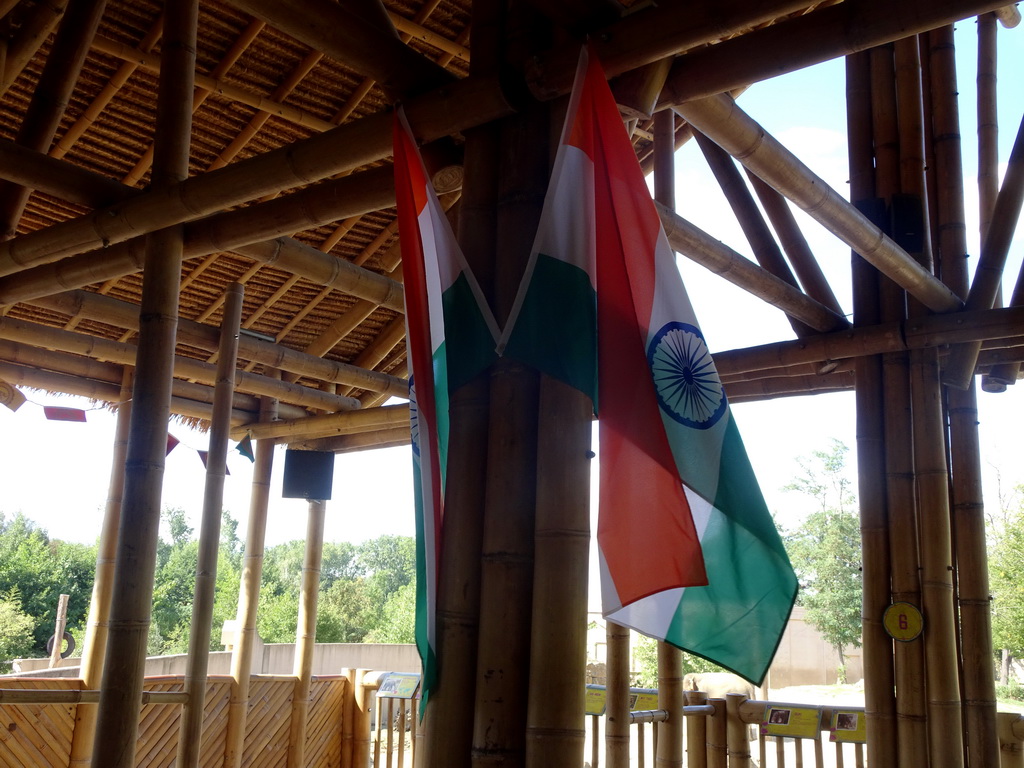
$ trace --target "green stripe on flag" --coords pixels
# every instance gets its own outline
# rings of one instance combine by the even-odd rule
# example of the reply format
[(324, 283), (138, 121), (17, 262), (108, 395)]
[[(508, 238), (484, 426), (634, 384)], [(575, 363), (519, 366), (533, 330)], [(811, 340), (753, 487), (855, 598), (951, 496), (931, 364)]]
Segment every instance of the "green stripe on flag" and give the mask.
[(483, 317), (479, 306), (464, 272), (460, 272), (456, 280), (442, 293), (442, 303), (448, 367), (448, 393), (455, 392), (496, 360), (495, 340)]
[(505, 348), (504, 354), (527, 363), (587, 394), (597, 406), (597, 384), (596, 295), (587, 273), (575, 266), (544, 254), (538, 254), (533, 275), (513, 331)]

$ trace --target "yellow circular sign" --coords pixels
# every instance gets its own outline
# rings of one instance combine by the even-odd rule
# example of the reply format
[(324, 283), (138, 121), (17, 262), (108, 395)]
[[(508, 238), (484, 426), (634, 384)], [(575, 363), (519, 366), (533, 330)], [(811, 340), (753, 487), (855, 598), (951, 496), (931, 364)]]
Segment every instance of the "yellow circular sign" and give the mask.
[(897, 602), (887, 608), (883, 617), (883, 625), (889, 635), (897, 641), (908, 642), (917, 638), (923, 630), (923, 617), (919, 609), (910, 603), (902, 602)]

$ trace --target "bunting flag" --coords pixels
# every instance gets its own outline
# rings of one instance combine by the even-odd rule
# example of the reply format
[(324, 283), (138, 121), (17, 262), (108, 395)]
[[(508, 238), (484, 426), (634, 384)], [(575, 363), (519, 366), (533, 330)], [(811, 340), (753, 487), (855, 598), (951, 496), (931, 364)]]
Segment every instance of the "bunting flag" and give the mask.
[(422, 698), (424, 707), (437, 678), (437, 597), (448, 440), (448, 396), (487, 367), (496, 357), (497, 325), (455, 239), (425, 169), (402, 109), (396, 110), (393, 135), (396, 197), (405, 287), (408, 356), (410, 363), (410, 394), (417, 539), (417, 583), (416, 640), (423, 666)]
[(254, 463), (255, 457), (250, 434), (246, 434), (239, 443), (235, 446), (235, 450)]
[(169, 432), (167, 436), (165, 456), (169, 455), (179, 443), (180, 441), (175, 437), (171, 434)]
[[(208, 469), (209, 452), (208, 451), (196, 449), (196, 452), (205, 469)], [(230, 476), (230, 472), (229, 468), (225, 464), (225, 476)]]
[(605, 617), (709, 659), (758, 684), (767, 671), (795, 600), (797, 581), (754, 476), (705, 341), (695, 317), (633, 149), (599, 63), (583, 51), (539, 229), (520, 291), (500, 345), (506, 352), (590, 394), (599, 417), (601, 462), (598, 539)]
[(87, 422), (85, 410), (73, 408), (54, 406), (43, 406), (44, 415), (47, 420), (77, 422)]

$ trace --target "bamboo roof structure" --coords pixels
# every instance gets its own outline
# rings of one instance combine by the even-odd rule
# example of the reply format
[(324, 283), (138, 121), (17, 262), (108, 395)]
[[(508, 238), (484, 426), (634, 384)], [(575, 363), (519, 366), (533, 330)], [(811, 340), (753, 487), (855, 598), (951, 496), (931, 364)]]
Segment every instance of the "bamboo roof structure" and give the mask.
[[(978, 280), (968, 274), (952, 25), (968, 17), (1015, 28), (1021, 14), (1004, 0), (178, 0), (0, 0), (0, 392), (33, 387), (123, 405), (97, 582), (104, 582), (90, 631), (100, 649), (85, 663), (84, 684), (103, 693), (71, 746), (76, 765), (131, 766), (153, 582), (123, 576), (152, 573), (169, 414), (208, 424), (219, 440), (249, 434), (257, 443), (250, 530), (225, 765), (242, 765), (251, 650), (274, 444), (339, 453), (409, 442), (410, 414), (402, 265), (392, 172), (392, 115), (401, 103), (439, 196), (499, 323), (507, 316), (531, 245), (550, 170), (550, 147), (585, 39), (600, 58), (642, 168), (656, 173), (658, 213), (673, 249), (786, 315), (792, 332), (770, 344), (714, 352), (724, 388), (733, 403), (845, 390), (856, 391), (864, 553), (864, 630), (871, 765), (889, 766), (928, 754), (931, 765), (995, 765), (995, 715), (984, 535), (973, 382), (995, 391), (1016, 383), (1024, 356), (1024, 276), (1001, 308), (997, 291), (1024, 199), (1024, 122), (1000, 187), (990, 62), (979, 69), (984, 234)], [(425, 710), (426, 765), (572, 765), (583, 692), (579, 611), (585, 597), (591, 403), (580, 394), (504, 358), (452, 396), (451, 450), (438, 583), (438, 623), (452, 664), (441, 665), (440, 695)], [(743, 110), (742, 93), (772, 77), (845, 56), (851, 199), (830, 186)], [(673, 209), (667, 171), (673, 151), (692, 138), (701, 147), (751, 247), (741, 254)], [(792, 216), (794, 204), (854, 252), (848, 292), (830, 284)], [(924, 606), (929, 623), (922, 645), (893, 647), (880, 618), (895, 597)], [(323, 507), (311, 501), (303, 607), (307, 636), (314, 632)], [(310, 671), (297, 662), (290, 764), (301, 764)], [(215, 548), (218, 498), (212, 491), (201, 538)], [(195, 729), (181, 745), (181, 764), (195, 764), (200, 734)], [(195, 637), (209, 639), (209, 617), (196, 614)], [(558, 679), (558, 696), (540, 690), (547, 669)], [(531, 675), (488, 674), (529, 665)], [(681, 730), (664, 750), (679, 753)]]
[[(397, 97), (405, 100), (446, 204), (458, 216), (464, 131), (516, 108), (516, 87), (469, 77), (470, 0), (368, 4), (357, 32), (346, 3), (201, 2), (187, 180), (166, 195), (151, 188), (163, 15), (159, 2), (107, 2), (92, 10), (25, 0), (9, 4), (2, 21), (7, 44), (0, 115), (0, 206), (7, 238), (0, 248), (0, 358), (10, 382), (115, 401), (120, 376), (92, 361), (130, 366), (138, 331), (134, 316), (141, 299), (144, 234), (179, 223), (185, 224), (175, 379), (197, 385), (173, 401), (177, 414), (207, 420), (216, 338), (227, 287), (236, 282), (245, 286), (235, 428), (259, 420), (253, 395), (276, 395), (297, 425), (306, 416), (373, 407), (405, 391), (404, 319), (386, 116)], [(689, 93), (707, 78), (683, 76), (690, 62), (735, 50), (754, 50), (730, 87), (742, 88), (781, 71), (902, 36), (910, 23), (923, 30), (1000, 4), (975, 2), (925, 4), (898, 20), (879, 20), (876, 39), (856, 39), (846, 18), (873, 18), (882, 4), (791, 1), (736, 5), (723, 14), (711, 11), (712, 3), (661, 6), (615, 2), (544, 9), (562, 30), (562, 40), (530, 59), (520, 87), (544, 99), (565, 93), (579, 36), (594, 32), (625, 116), (630, 117), (638, 158), (651, 167), (654, 104), (678, 106), (677, 143), (690, 138), (688, 119), (699, 120), (712, 104)], [(831, 295), (805, 295), (790, 273), (781, 279), (707, 237), (685, 236), (689, 224), (666, 211), (667, 227), (680, 251), (777, 306), (808, 332), (834, 332), (847, 325)], [(792, 64), (757, 56), (758, 40), (800, 35), (803, 28), (823, 30), (812, 50), (794, 52)], [(957, 309), (962, 299), (916, 270), (919, 297), (937, 313)], [(909, 258), (882, 245), (882, 256), (906, 271)], [(328, 31), (328, 17), (345, 22), (345, 32)], [(665, 65), (653, 81), (643, 73), (660, 60)], [(782, 169), (791, 161), (768, 157), (765, 162)], [(285, 439), (310, 438), (297, 426)], [(821, 389), (845, 386), (822, 376)], [(848, 226), (870, 234), (855, 217)], [(795, 259), (797, 270), (814, 259)]]

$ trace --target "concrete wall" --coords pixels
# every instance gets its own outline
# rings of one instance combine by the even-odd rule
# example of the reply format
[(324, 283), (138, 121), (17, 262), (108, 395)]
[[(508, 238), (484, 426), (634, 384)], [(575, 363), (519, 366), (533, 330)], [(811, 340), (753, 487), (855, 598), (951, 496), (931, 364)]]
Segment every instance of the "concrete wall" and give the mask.
[[(410, 644), (317, 644), (314, 653), (313, 675), (339, 674), (342, 668), (360, 668), (384, 671), (420, 673), (420, 661), (415, 646)], [(253, 674), (293, 674), (294, 644), (265, 644), (258, 640), (253, 657)], [(58, 669), (47, 669), (48, 659), (15, 660), (14, 670), (16, 676), (53, 677), (79, 677), (78, 659), (66, 659)], [(172, 675), (184, 675), (187, 669), (187, 654), (147, 658), (145, 676)], [(220, 651), (209, 654), (209, 675), (230, 675), (231, 651)]]
[[(805, 610), (798, 606), (794, 610), (769, 673), (769, 684), (772, 689), (798, 685), (827, 685), (837, 683), (838, 654), (804, 618)], [(843, 650), (847, 681), (852, 683), (864, 679), (862, 649), (849, 647)]]

